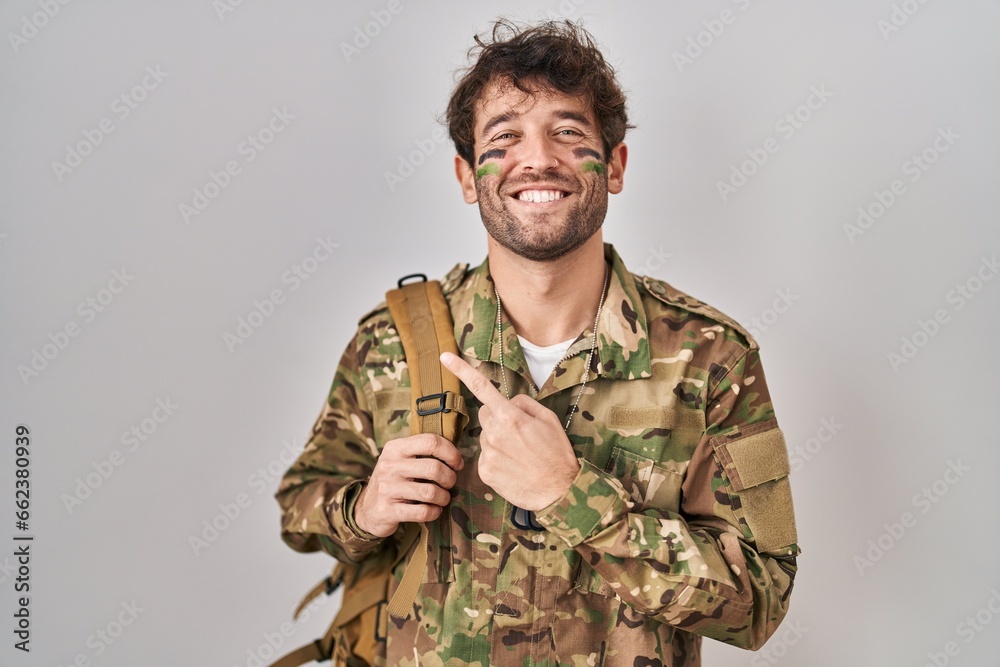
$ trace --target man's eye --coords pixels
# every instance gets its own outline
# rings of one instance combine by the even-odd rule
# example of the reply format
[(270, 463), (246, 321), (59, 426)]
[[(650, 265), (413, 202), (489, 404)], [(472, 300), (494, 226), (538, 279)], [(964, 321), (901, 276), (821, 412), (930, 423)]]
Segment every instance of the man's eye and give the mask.
[(515, 135), (512, 133), (503, 133), (494, 138), (496, 139), (494, 140), (503, 140), (509, 138), (513, 138)]
[(576, 136), (582, 136), (582, 134), (572, 129), (564, 129), (559, 131), (559, 134), (566, 134), (571, 136), (575, 135)]

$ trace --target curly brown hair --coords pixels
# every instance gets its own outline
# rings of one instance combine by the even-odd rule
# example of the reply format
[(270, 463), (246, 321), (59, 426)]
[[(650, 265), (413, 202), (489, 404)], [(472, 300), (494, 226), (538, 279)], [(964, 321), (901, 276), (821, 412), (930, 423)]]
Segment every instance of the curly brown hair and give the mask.
[(472, 166), (474, 159), (474, 111), (484, 91), (492, 82), (509, 83), (530, 97), (538, 86), (583, 99), (589, 103), (597, 120), (602, 138), (605, 162), (610, 159), (611, 149), (623, 140), (627, 130), (635, 127), (628, 123), (625, 95), (616, 79), (615, 71), (605, 59), (592, 36), (581, 25), (568, 21), (548, 21), (532, 26), (519, 26), (506, 19), (498, 19), (493, 26), (490, 41), (484, 41), (480, 35), (475, 36), (476, 45), (469, 50), (468, 58), (475, 63), (464, 71), (448, 104), (445, 120), (458, 154)]

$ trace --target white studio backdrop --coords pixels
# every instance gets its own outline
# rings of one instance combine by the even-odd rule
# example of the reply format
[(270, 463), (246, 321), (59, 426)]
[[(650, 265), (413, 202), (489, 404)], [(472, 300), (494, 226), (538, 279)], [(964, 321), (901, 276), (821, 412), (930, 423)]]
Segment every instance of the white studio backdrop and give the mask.
[[(1000, 278), (996, 185), (1000, 150), (1000, 3), (988, 0), (622, 2), (558, 0), (491, 5), (403, 0), (348, 3), (215, 0), (162, 2), (10, 0), (0, 5), (0, 272), (3, 323), (0, 416), (0, 665), (252, 666), (322, 633), (340, 598), (326, 599), (305, 623), (288, 624), (294, 604), (331, 564), (326, 554), (296, 555), (278, 539), (277, 478), (304, 443), (355, 322), (406, 272), (442, 276), (458, 261), (481, 262), (486, 239), (476, 208), (463, 204), (452, 170), (453, 149), (437, 122), (473, 37), (497, 17), (583, 19), (621, 75), (633, 120), (625, 191), (611, 200), (605, 231), (631, 269), (659, 277), (734, 316), (756, 334), (793, 464), (792, 482), (802, 553), (790, 614), (771, 642), (756, 654), (705, 641), (705, 666), (995, 665), (1000, 649), (998, 483)], [(29, 654), (16, 650), (16, 535), (31, 535)], [(30, 429), (31, 524), (26, 532), (15, 527), (15, 428)]]

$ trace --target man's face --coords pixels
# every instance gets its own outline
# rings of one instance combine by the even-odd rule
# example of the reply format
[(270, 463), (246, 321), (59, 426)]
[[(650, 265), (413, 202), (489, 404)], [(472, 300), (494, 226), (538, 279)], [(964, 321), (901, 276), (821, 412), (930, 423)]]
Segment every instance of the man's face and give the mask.
[(624, 143), (616, 146), (609, 162), (604, 155), (599, 127), (591, 109), (583, 100), (541, 88), (531, 97), (510, 85), (502, 89), (495, 83), (486, 89), (475, 113), (474, 164), (472, 168), (462, 159), (456, 156), (456, 172), (467, 203), (478, 202), (484, 224), (491, 237), (515, 254), (534, 261), (554, 260), (580, 247), (600, 229), (606, 215), (608, 194), (621, 191), (626, 152)]

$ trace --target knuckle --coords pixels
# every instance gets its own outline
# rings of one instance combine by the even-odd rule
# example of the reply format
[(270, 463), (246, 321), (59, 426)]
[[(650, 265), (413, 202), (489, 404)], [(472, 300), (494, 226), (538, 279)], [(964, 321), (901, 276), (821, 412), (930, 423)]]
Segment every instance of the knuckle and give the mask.
[(373, 481), (377, 478), (379, 485), (385, 484), (385, 478), (392, 478), (396, 476), (399, 466), (394, 460), (381, 460), (380, 464), (376, 466), (376, 468), (372, 476)]
[(446, 465), (439, 461), (435, 461), (430, 477), (436, 482), (443, 484), (447, 484), (449, 481), (451, 476), (449, 473), (451, 469)]
[(515, 432), (519, 429), (520, 425), (515, 419), (505, 415), (503, 418), (499, 418), (494, 421), (492, 430), (494, 437), (502, 434), (506, 435)]
[(401, 437), (399, 438), (395, 438), (387, 441), (383, 447), (384, 452), (387, 448), (393, 455), (398, 455), (407, 448), (409, 437)]
[(441, 507), (434, 505), (423, 505), (419, 512), (420, 518), (424, 521), (431, 521), (437, 519), (440, 515), (442, 511)]

